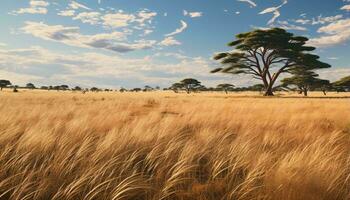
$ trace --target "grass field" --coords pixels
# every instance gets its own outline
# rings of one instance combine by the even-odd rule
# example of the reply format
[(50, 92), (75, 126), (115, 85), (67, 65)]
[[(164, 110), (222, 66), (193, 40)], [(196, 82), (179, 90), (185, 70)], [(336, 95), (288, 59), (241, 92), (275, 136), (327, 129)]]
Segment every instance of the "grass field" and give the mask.
[[(328, 98), (301, 98), (298, 94), (281, 95), (285, 98), (261, 98), (255, 93), (229, 94), (213, 93), (193, 94), (189, 95), (163, 92), (143, 93), (90, 93), (86, 94), (67, 92), (22, 91), (18, 93), (3, 91), (0, 96), (0, 199), (88, 199), (148, 200), (171, 199), (215, 200), (238, 199), (243, 200), (254, 199), (293, 200), (350, 199), (350, 99), (341, 98), (350, 94), (328, 94)], [(311, 94), (312, 97), (323, 97), (320, 93)]]

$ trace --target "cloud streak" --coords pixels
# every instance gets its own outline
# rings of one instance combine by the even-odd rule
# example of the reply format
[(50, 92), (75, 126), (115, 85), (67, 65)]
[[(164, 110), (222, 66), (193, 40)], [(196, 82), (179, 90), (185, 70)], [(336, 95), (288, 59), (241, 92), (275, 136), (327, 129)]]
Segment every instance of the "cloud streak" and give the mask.
[(175, 30), (175, 31), (165, 35), (167, 37), (176, 35), (183, 32), (183, 31), (187, 29), (188, 26), (187, 23), (182, 20), (180, 21), (181, 23), (181, 27)]
[(254, 1), (250, 0), (236, 0), (239, 2), (244, 2), (249, 4), (251, 8), (256, 7), (257, 7), (257, 5)]

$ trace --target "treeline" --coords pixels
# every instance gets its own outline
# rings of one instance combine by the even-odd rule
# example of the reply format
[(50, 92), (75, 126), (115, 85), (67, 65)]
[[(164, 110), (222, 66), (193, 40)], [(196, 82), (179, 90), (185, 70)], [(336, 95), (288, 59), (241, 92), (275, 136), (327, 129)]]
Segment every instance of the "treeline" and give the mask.
[[(123, 87), (117, 90), (113, 89), (105, 89), (94, 87), (88, 88), (84, 88), (77, 86), (71, 88), (67, 85), (48, 86), (44, 86), (36, 87), (33, 83), (29, 83), (21, 87), (17, 85), (12, 85), (9, 80), (0, 80), (0, 87), (2, 91), (4, 87), (5, 88), (12, 88), (14, 92), (18, 92), (19, 89), (25, 89), (36, 90), (34, 89), (53, 91), (78, 91), (83, 93), (90, 92), (148, 92), (164, 90), (165, 91), (172, 91), (176, 93), (180, 93), (181, 92), (189, 94), (191, 93), (206, 92), (224, 92), (227, 94), (230, 92), (246, 92), (250, 91), (263, 93), (265, 90), (265, 86), (262, 84), (256, 84), (251, 86), (243, 87), (236, 87), (235, 85), (227, 83), (217, 85), (216, 87), (208, 87), (204, 86), (201, 82), (193, 78), (187, 78), (171, 85), (170, 87), (161, 89), (159, 86), (153, 87), (147, 85), (142, 88), (137, 88), (127, 89)], [(282, 80), (281, 84), (277, 86), (272, 88), (272, 92), (283, 91), (293, 91), (307, 96), (309, 91), (316, 91), (323, 92), (325, 96), (329, 92), (350, 92), (350, 76), (345, 77), (332, 83), (327, 80), (322, 82), (322, 84), (312, 84), (315, 82), (307, 82), (308, 79), (302, 80), (298, 80), (301, 86), (307, 85), (307, 87), (294, 87), (298, 85), (294, 85), (292, 88), (289, 82), (292, 78), (287, 78)]]
[[(298, 79), (297, 84), (290, 84), (290, 82), (294, 77), (286, 78), (281, 81), (281, 84), (276, 86), (272, 88), (272, 92), (283, 91), (294, 91), (307, 96), (309, 91), (318, 91), (323, 92), (325, 96), (329, 92), (350, 92), (350, 75), (332, 83), (327, 80), (325, 80), (318, 82), (309, 81), (309, 79)], [(244, 87), (236, 87), (232, 84), (220, 84), (215, 87), (208, 87), (208, 88), (201, 84), (201, 82), (195, 79), (191, 78), (187, 78), (177, 83), (175, 83), (170, 87), (164, 90), (172, 90), (176, 93), (183, 92), (189, 93), (194, 92), (194, 93), (204, 91), (221, 91), (226, 93), (233, 92), (244, 92), (246, 91), (265, 92), (265, 86), (262, 84), (257, 84), (252, 86)]]
[(135, 88), (129, 89), (123, 88), (123, 87), (117, 90), (116, 89), (100, 88), (96, 87), (86, 88), (78, 86), (72, 87), (71, 87), (67, 85), (45, 86), (36, 86), (36, 85), (32, 83), (28, 83), (24, 86), (13, 85), (10, 80), (0, 80), (0, 89), (2, 92), (3, 88), (8, 88), (13, 89), (14, 92), (18, 92), (19, 89), (39, 90), (58, 91), (80, 91), (84, 93), (87, 92), (142, 92), (140, 91), (147, 92), (161, 90), (160, 86), (152, 87), (147, 85), (143, 88)]

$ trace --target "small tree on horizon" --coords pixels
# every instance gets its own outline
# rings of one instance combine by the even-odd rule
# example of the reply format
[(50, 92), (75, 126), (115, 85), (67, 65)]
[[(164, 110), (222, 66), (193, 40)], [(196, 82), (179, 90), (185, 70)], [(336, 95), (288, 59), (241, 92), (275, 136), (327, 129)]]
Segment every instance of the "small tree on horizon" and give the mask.
[(340, 88), (342, 89), (349, 90), (350, 92), (350, 76), (345, 76), (347, 77), (344, 77), (337, 81), (332, 83), (332, 86), (336, 88)]
[(187, 79), (183, 79), (183, 80), (179, 82), (181, 83), (188, 94), (192, 91), (196, 90), (195, 89), (200, 87), (201, 86), (201, 82), (195, 79), (191, 78), (185, 78)]
[(8, 80), (0, 80), (0, 89), (2, 92), (3, 88), (7, 87), (11, 85), (11, 82)]
[(27, 83), (26, 86), (27, 89), (32, 89), (32, 90), (36, 88), (34, 84), (32, 83)]
[(252, 75), (252, 77), (261, 81), (264, 86), (265, 92), (264, 96), (273, 96), (273, 88), (281, 74), (288, 73), (290, 69), (297, 67), (302, 67), (308, 70), (327, 68), (331, 67), (330, 65), (319, 61), (319, 56), (308, 53), (315, 50), (315, 47), (306, 46), (308, 38), (292, 34), (283, 29), (276, 28), (265, 30), (256, 30), (249, 32), (238, 34), (235, 40), (229, 43), (228, 46), (236, 48), (234, 49), (236, 50), (220, 53), (214, 56), (214, 60), (219, 60), (224, 66), (211, 71), (216, 74), (218, 72), (236, 75), (237, 74), (245, 74)]
[(180, 92), (178, 91), (184, 88), (184, 84), (180, 83), (176, 83), (172, 84), (172, 85), (169, 89), (173, 90), (176, 94), (177, 93)]
[(232, 84), (220, 84), (216, 87), (221, 90), (223, 90), (227, 95), (229, 90), (232, 90), (236, 87)]
[(292, 77), (286, 78), (281, 81), (282, 82), (282, 86), (286, 86), (287, 87), (290, 85), (297, 87), (300, 92), (304, 94), (304, 96), (308, 96), (308, 91), (312, 89), (321, 88), (323, 91), (325, 95), (326, 94), (325, 92), (322, 88), (324, 88), (331, 83), (327, 80), (319, 79), (319, 75), (317, 73), (301, 68), (296, 68), (290, 71), (293, 75)]

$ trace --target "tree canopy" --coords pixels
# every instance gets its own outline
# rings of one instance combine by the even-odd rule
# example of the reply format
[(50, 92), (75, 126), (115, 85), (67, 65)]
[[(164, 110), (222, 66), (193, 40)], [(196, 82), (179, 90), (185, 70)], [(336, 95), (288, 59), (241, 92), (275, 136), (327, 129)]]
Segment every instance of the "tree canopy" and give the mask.
[(32, 83), (27, 83), (26, 86), (26, 88), (31, 89), (35, 89), (36, 88), (34, 84)]
[(315, 51), (315, 48), (306, 45), (308, 38), (295, 35), (279, 28), (273, 28), (266, 30), (255, 30), (250, 32), (238, 34), (235, 40), (229, 43), (228, 46), (236, 48), (234, 49), (236, 50), (220, 53), (214, 56), (214, 59), (219, 60), (223, 66), (212, 71), (212, 73), (222, 72), (235, 75), (240, 74), (249, 74), (254, 78), (262, 81), (265, 91), (265, 95), (269, 96), (273, 95), (273, 87), (279, 77), (283, 73), (288, 73), (293, 69), (300, 67), (304, 69), (309, 70), (332, 67), (329, 64), (319, 61), (319, 56), (307, 52)]
[(12, 84), (11, 83), (9, 80), (0, 80), (0, 87), (1, 91), (3, 88), (8, 86)]
[(347, 77), (344, 77), (337, 81), (331, 84), (334, 86), (337, 87), (342, 87), (350, 89), (350, 76), (345, 76)]
[(281, 81), (283, 86), (287, 86), (291, 85), (296, 87), (306, 96), (308, 95), (308, 91), (311, 89), (326, 87), (327, 86), (331, 83), (327, 80), (320, 79), (318, 74), (312, 71), (297, 67), (290, 72), (294, 75), (292, 77), (286, 78)]
[(220, 84), (216, 87), (219, 89), (225, 91), (226, 95), (230, 89), (231, 90), (232, 90), (236, 87), (232, 84)]
[(187, 93), (189, 93), (197, 88), (200, 88), (201, 86), (201, 82), (195, 79), (191, 78), (186, 78), (187, 79), (183, 79), (181, 82), (180, 80), (180, 84), (182, 84), (185, 89)]

